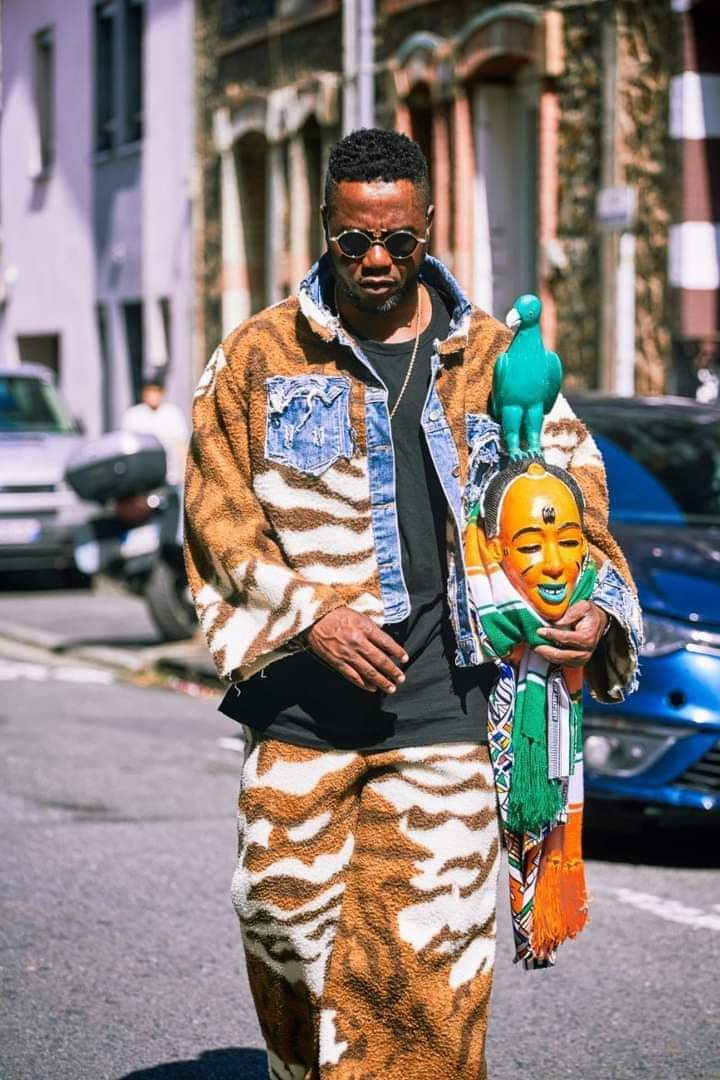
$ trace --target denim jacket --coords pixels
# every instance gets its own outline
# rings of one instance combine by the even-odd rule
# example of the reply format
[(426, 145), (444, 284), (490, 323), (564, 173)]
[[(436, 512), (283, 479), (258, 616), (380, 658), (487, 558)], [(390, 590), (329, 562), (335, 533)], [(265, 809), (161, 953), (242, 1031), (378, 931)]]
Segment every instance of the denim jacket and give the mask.
[[(334, 284), (328, 259), (325, 255), (300, 283), (299, 294), (253, 317), (231, 334), (212, 356), (198, 387), (193, 411), (194, 431), (186, 485), (186, 562), (199, 617), (222, 677), (241, 680), (301, 646), (302, 632), (333, 607), (347, 605), (383, 624), (399, 623), (410, 613), (401, 560), (387, 386), (330, 307)], [(494, 360), (508, 344), (510, 332), (493, 318), (473, 307), (443, 263), (427, 256), (420, 275), (442, 295), (452, 318), (446, 339), (434, 341), (430, 381), (420, 423), (448, 506), (448, 601), (456, 642), (456, 664), (463, 666), (481, 663), (477, 622), (470, 599), (463, 557), (463, 531), (479, 468), (498, 452), (498, 428), (487, 412)], [(615, 619), (588, 672), (591, 689), (601, 697), (614, 701), (635, 686), (641, 623), (634, 590), (622, 552), (607, 531), (607, 493), (601, 457), (591, 437), (561, 396), (545, 421), (542, 441), (546, 460), (570, 469), (582, 487), (586, 503), (586, 528), (599, 573), (592, 599)]]

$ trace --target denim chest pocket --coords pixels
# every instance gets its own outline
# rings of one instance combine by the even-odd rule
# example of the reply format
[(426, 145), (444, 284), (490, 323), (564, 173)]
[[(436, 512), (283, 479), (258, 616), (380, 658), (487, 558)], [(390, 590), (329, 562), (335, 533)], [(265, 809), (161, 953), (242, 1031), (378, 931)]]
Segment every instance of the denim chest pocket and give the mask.
[(266, 380), (267, 400), (266, 441), (265, 454), (267, 460), (286, 465), (311, 475), (319, 475), (340, 458), (351, 458), (354, 451), (354, 443), (349, 414), (350, 380), (340, 376), (307, 375), (293, 377), (275, 376)]

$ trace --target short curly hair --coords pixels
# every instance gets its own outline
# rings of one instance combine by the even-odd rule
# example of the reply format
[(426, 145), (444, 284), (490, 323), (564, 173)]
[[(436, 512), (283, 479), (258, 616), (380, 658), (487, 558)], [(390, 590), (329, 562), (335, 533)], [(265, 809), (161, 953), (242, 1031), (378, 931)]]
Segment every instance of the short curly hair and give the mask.
[(340, 181), (360, 182), (410, 180), (420, 191), (426, 206), (430, 201), (430, 190), (427, 161), (419, 145), (404, 134), (377, 128), (365, 128), (354, 131), (335, 144), (330, 152), (325, 183), (325, 203), (328, 209), (332, 208), (337, 192)]

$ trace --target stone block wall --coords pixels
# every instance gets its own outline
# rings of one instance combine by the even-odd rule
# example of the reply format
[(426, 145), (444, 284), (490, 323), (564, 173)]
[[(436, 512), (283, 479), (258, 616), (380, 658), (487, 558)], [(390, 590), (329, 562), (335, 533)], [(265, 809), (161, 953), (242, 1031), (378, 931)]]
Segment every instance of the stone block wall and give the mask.
[(221, 338), (221, 227), (220, 174), (219, 159), (213, 143), (213, 114), (224, 96), (218, 77), (218, 44), (220, 40), (220, 4), (215, 0), (197, 0), (195, 28), (196, 71), (196, 181), (200, 188), (198, 201), (199, 215), (195, 230), (196, 334), (200, 356), (194, 358), (198, 366), (208, 358)]
[(602, 147), (602, 24), (604, 4), (564, 10), (564, 72), (555, 82), (560, 116), (558, 166), (558, 238), (567, 265), (552, 276), (548, 284), (557, 304), (557, 349), (563, 360), (569, 385), (594, 385), (597, 377), (600, 292), (598, 235), (595, 225), (595, 204), (600, 182)]
[(601, 289), (600, 238), (596, 223), (596, 198), (601, 186), (603, 126), (603, 76), (602, 43), (603, 23), (610, 17), (617, 26), (617, 122), (615, 132), (618, 182), (637, 189), (636, 260), (636, 386), (637, 393), (657, 393), (663, 390), (670, 362), (670, 300), (668, 286), (668, 236), (673, 200), (673, 152), (668, 129), (669, 81), (674, 60), (673, 19), (670, 5), (662, 0), (620, 0), (616, 3), (580, 5), (564, 8), (565, 73), (556, 80), (560, 114), (559, 194), (559, 235), (568, 266), (549, 283), (558, 308), (558, 345), (572, 384), (595, 386), (598, 382)]
[(675, 19), (670, 4), (657, 0), (623, 0), (619, 5), (619, 69), (621, 76), (619, 100), (618, 145), (620, 161), (627, 183), (637, 188), (638, 214), (636, 231), (636, 391), (641, 394), (657, 394), (664, 390), (671, 359), (671, 306), (668, 279), (668, 244), (674, 194), (674, 178), (678, 176), (676, 152), (669, 134), (669, 85), (675, 59)]

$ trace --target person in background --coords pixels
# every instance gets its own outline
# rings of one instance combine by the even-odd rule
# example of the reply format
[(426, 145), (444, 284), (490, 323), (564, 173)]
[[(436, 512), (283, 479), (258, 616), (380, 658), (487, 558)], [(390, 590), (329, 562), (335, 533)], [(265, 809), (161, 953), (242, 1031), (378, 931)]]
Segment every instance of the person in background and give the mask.
[(129, 431), (139, 434), (150, 434), (155, 436), (164, 447), (167, 458), (167, 483), (176, 484), (182, 482), (184, 463), (189, 437), (188, 425), (180, 407), (165, 400), (165, 390), (163, 380), (158, 376), (153, 376), (146, 379), (142, 385), (140, 402), (126, 410), (121, 424), (122, 430)]

